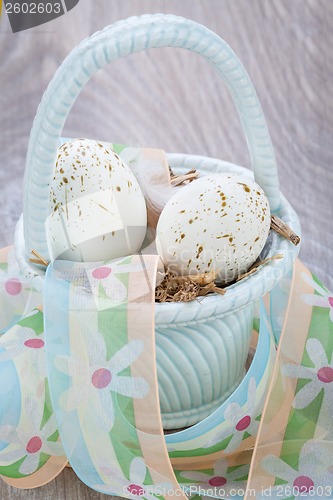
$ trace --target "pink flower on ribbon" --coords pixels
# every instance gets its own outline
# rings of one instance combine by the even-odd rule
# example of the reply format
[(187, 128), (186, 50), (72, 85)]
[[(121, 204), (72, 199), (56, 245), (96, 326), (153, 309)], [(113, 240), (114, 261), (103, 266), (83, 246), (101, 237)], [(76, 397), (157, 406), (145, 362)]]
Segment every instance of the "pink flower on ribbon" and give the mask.
[[(46, 378), (46, 367), (44, 334), (37, 335), (35, 331), (32, 328), (15, 325), (0, 339), (0, 346), (3, 350), (0, 354), (0, 362), (3, 361), (11, 360), (23, 355), (27, 357), (27, 364), (26, 362), (27, 369), (34, 368), (42, 378)], [(31, 314), (37, 314), (40, 312), (36, 310)]]
[(141, 271), (142, 273), (142, 266), (129, 263), (125, 263), (129, 258), (111, 261), (113, 263), (102, 265), (100, 266), (88, 271), (88, 276), (90, 283), (93, 288), (100, 284), (102, 285), (108, 298), (115, 302), (123, 302), (127, 297), (127, 289), (120, 279), (120, 275)]
[(0, 292), (10, 297), (16, 297), (22, 293), (23, 289), (23, 285), (17, 261), (16, 261), (14, 249), (9, 251), (7, 258), (7, 265), (8, 263), (7, 271), (0, 269)]
[[(261, 460), (261, 465), (264, 470), (273, 476), (283, 480), (286, 484), (279, 486), (279, 498), (290, 498), (296, 496), (308, 499), (312, 498), (317, 498), (316, 492), (321, 496), (319, 492), (326, 487), (332, 487), (333, 481), (333, 475), (328, 464), (333, 468), (333, 456), (331, 448), (322, 447), (314, 441), (310, 440), (305, 443), (301, 449), (297, 466), (293, 467), (280, 458), (273, 455), (268, 455)], [(272, 494), (273, 496), (276, 488), (273, 487)]]
[(108, 431), (112, 428), (114, 421), (114, 411), (112, 397), (112, 392), (132, 398), (143, 398), (149, 390), (149, 383), (144, 378), (119, 375), (122, 371), (130, 366), (140, 355), (143, 350), (144, 344), (141, 340), (134, 340), (125, 345), (108, 360), (105, 342), (102, 335), (98, 333), (88, 337), (85, 355), (88, 361), (59, 355), (55, 359), (55, 365), (58, 370), (72, 377), (77, 381), (61, 395), (59, 403), (64, 410), (69, 412), (81, 408), (85, 408), (89, 401), (97, 394), (99, 403), (96, 407), (96, 417), (99, 421), (99, 425)]
[(0, 293), (1, 297), (0, 316), (0, 335), (8, 330), (12, 325), (16, 323), (29, 311), (40, 304), (41, 297), (33, 288), (32, 282), (23, 277), (20, 273), (19, 267), (15, 257), (14, 250), (10, 250), (7, 257), (7, 266), (2, 264), (0, 271)]
[(214, 466), (213, 473), (198, 471), (184, 471), (180, 473), (180, 477), (194, 481), (190, 483), (182, 483), (181, 486), (185, 488), (189, 488), (190, 494), (191, 496), (195, 494), (205, 494), (205, 492), (199, 490), (213, 490), (220, 496), (226, 495), (230, 490), (232, 488), (236, 489), (245, 487), (246, 481), (239, 481), (243, 478), (248, 475), (249, 465), (240, 466), (227, 474), (228, 464), (224, 458), (215, 462)]
[[(46, 367), (44, 334), (37, 335), (34, 329), (23, 326), (15, 325), (4, 335), (0, 339), (0, 346), (3, 350), (0, 354), (0, 362), (3, 361), (12, 360), (20, 356), (25, 356), (25, 364), (24, 362), (26, 376), (32, 370), (39, 375), (42, 380), (46, 377)], [(29, 315), (41, 314), (39, 310), (35, 310)]]
[(246, 433), (250, 434), (252, 436), (256, 436), (259, 428), (259, 421), (255, 419), (262, 413), (263, 403), (263, 398), (258, 398), (255, 380), (253, 376), (249, 381), (247, 401), (243, 407), (242, 407), (236, 402), (231, 403), (226, 409), (224, 413), (225, 420), (228, 425), (209, 439), (203, 447), (208, 448), (218, 444), (231, 435), (233, 436), (224, 450), (226, 452), (230, 452), (234, 451), (238, 448)]
[(331, 292), (327, 289), (319, 285), (314, 279), (309, 277), (306, 273), (302, 273), (302, 278), (312, 287), (313, 287), (317, 294), (303, 294), (301, 297), (304, 302), (309, 305), (314, 306), (325, 308), (329, 309), (329, 315), (332, 322), (333, 320), (333, 292)]
[(114, 493), (115, 485), (119, 492), (120, 487), (124, 497), (134, 500), (138, 500), (142, 499), (149, 500), (157, 500), (155, 495), (162, 496), (168, 491), (172, 491), (172, 487), (171, 483), (167, 482), (150, 485), (144, 484), (147, 473), (149, 471), (144, 461), (141, 457), (136, 457), (131, 461), (129, 473), (129, 479), (121, 476), (119, 472), (108, 466), (101, 466), (101, 469), (104, 475), (110, 476), (110, 485), (106, 484), (97, 484), (93, 486), (95, 490), (105, 493)]
[(310, 380), (307, 384), (299, 390), (294, 399), (293, 404), (294, 408), (299, 409), (307, 408), (323, 389), (324, 395), (324, 404), (326, 404), (331, 414), (333, 413), (333, 355), (329, 361), (322, 345), (318, 339), (314, 338), (309, 338), (306, 344), (306, 350), (314, 367), (307, 367), (302, 365), (290, 364), (284, 365), (283, 369), (284, 373), (290, 377)]
[(9, 445), (0, 452), (0, 465), (4, 466), (11, 465), (20, 460), (24, 459), (19, 468), (19, 472), (25, 475), (29, 475), (35, 472), (38, 468), (42, 452), (43, 453), (50, 456), (63, 456), (64, 452), (61, 443), (47, 440), (57, 431), (57, 425), (54, 415), (51, 416), (41, 430), (40, 428), (42, 416), (38, 411), (39, 406), (38, 402), (30, 401), (26, 401), (24, 419), (21, 417), (20, 423), (17, 428), (9, 425), (6, 425), (0, 428), (0, 440)]

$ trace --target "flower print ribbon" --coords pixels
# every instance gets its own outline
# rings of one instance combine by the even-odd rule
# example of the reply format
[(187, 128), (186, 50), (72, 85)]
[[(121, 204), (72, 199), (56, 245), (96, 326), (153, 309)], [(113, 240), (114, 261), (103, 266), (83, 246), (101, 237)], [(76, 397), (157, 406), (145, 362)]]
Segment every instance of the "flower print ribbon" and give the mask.
[(77, 475), (88, 485), (98, 491), (121, 496), (150, 498), (154, 491), (165, 491), (165, 499), (178, 485), (169, 461), (163, 434), (157, 394), (154, 337), (153, 309), (158, 256), (140, 256), (136, 255), (100, 266), (59, 261), (49, 266), (46, 276), (44, 300), (45, 328), (47, 343), (47, 358), (52, 405), (58, 421), (60, 436), (68, 458)]
[(299, 496), (307, 498), (333, 498), (333, 321), (333, 296), (300, 261), (296, 261), (293, 278), (292, 291), (278, 348), (277, 357), (253, 454), (248, 483), (248, 499), (251, 491), (257, 491), (257, 498), (273, 497), (291, 498)]
[(11, 247), (0, 250), (0, 335), (8, 331), (11, 327), (18, 323), (20, 319), (31, 312), (34, 308), (39, 306), (41, 298), (36, 292), (31, 281), (22, 276), (18, 267), (15, 255), (14, 248)]
[(19, 271), (12, 247), (0, 251), (0, 285), (2, 290), (0, 304), (0, 318), (5, 332), (0, 339), (0, 470), (6, 482), (20, 488), (33, 488), (49, 481), (60, 473), (67, 463), (61, 444), (58, 439), (57, 423), (50, 403), (46, 370), (45, 343), (43, 321), (43, 314), (36, 306), (41, 303), (41, 297), (34, 289), (32, 283), (22, 277)]
[[(155, 362), (154, 319), (154, 284), (157, 262), (156, 256), (134, 256), (97, 265), (56, 262), (48, 268), (43, 298), (20, 275), (10, 249), (0, 254), (2, 265), (0, 310), (6, 310), (6, 329), (0, 340), (0, 472), (5, 481), (16, 487), (38, 487), (59, 474), (68, 459), (80, 479), (97, 491), (138, 500), (160, 498), (205, 496), (219, 498), (295, 498), (300, 495), (305, 498), (332, 497), (333, 478), (332, 421), (333, 395), (333, 351), (332, 294), (298, 261), (291, 281), (287, 279), (280, 287), (291, 286), (291, 293), (277, 352), (270, 323), (281, 329), (281, 325), (267, 315), (263, 302), (260, 307), (260, 330), (255, 356), (242, 382), (222, 406), (206, 419), (190, 428), (164, 437), (161, 423)], [(13, 300), (10, 290), (20, 291), (15, 295), (20, 302)], [(14, 278), (15, 287), (6, 286)]]

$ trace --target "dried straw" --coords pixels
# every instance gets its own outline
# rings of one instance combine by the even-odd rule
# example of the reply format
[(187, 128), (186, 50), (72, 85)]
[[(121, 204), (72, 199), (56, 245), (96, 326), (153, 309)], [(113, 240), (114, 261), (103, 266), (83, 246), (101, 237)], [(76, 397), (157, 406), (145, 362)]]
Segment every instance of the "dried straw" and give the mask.
[(214, 292), (224, 295), (226, 291), (215, 284), (216, 274), (212, 272), (193, 276), (180, 276), (168, 269), (166, 272), (164, 279), (161, 284), (156, 287), (155, 300), (158, 302), (187, 302)]

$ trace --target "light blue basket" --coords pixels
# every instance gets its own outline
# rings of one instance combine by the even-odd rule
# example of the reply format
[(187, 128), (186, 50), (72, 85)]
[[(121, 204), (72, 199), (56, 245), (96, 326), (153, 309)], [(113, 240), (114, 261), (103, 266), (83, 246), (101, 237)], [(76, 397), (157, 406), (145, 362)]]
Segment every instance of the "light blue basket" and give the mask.
[[(234, 100), (245, 134), (251, 158), (253, 173), (241, 167), (215, 159), (197, 156), (172, 154), (168, 156), (171, 167), (180, 173), (194, 167), (202, 174), (216, 172), (232, 172), (252, 175), (265, 191), (273, 213), (277, 213), (296, 233), (300, 233), (299, 220), (291, 206), (280, 193), (274, 151), (260, 104), (249, 77), (241, 63), (228, 45), (217, 35), (201, 25), (189, 20), (171, 15), (156, 14), (130, 18), (108, 27), (84, 41), (69, 54), (52, 79), (38, 109), (31, 133), (26, 165), (23, 219), (17, 225), (15, 245), (20, 266), (25, 275), (33, 277), (36, 288), (43, 288), (43, 273), (28, 260), (32, 248), (48, 259), (45, 229), (45, 222), (49, 214), (49, 184), (52, 179), (57, 151), (62, 130), (70, 110), (85, 84), (101, 68), (123, 56), (146, 49), (161, 47), (180, 47), (198, 53), (214, 66), (225, 82)], [(229, 287), (226, 296), (212, 295), (204, 298), (201, 302), (156, 304), (156, 331), (157, 359), (161, 407), (164, 426), (168, 428), (184, 427), (199, 421), (211, 413), (226, 399), (242, 380), (252, 328), (254, 302), (261, 296), (272, 290), (292, 268), (299, 250), (274, 233), (265, 249), (267, 256), (283, 253), (284, 259), (265, 265), (253, 275)]]

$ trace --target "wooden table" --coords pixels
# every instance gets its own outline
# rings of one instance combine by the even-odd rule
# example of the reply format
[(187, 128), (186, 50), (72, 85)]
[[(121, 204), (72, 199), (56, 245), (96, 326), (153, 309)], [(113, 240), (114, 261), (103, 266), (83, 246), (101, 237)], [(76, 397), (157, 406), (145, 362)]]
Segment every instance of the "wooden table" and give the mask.
[[(22, 210), (22, 183), (29, 132), (41, 96), (54, 72), (71, 49), (84, 38), (108, 24), (131, 15), (160, 12), (172, 13), (195, 19), (221, 35), (233, 48), (247, 68), (261, 101), (275, 147), (282, 191), (298, 212), (302, 226), (302, 242), (301, 259), (333, 290), (333, 223), (333, 1), (327, 0), (191, 0), (80, 0), (78, 6), (64, 16), (43, 26), (13, 35), (5, 14), (0, 22), (0, 117), (0, 212), (2, 216), (0, 239), (1, 246), (12, 243), (14, 226)], [(80, 96), (65, 127), (64, 135), (72, 137), (88, 137), (135, 145), (161, 147), (170, 152), (194, 153), (221, 158), (243, 165), (250, 165), (243, 134), (232, 102), (223, 84), (213, 70), (196, 55), (177, 49), (161, 49), (128, 57), (111, 65), (93, 78)], [(71, 470), (65, 470), (55, 481), (37, 490), (25, 491), (14, 490), (0, 481), (0, 498), (6, 500), (97, 499), (105, 497), (84, 486)]]

